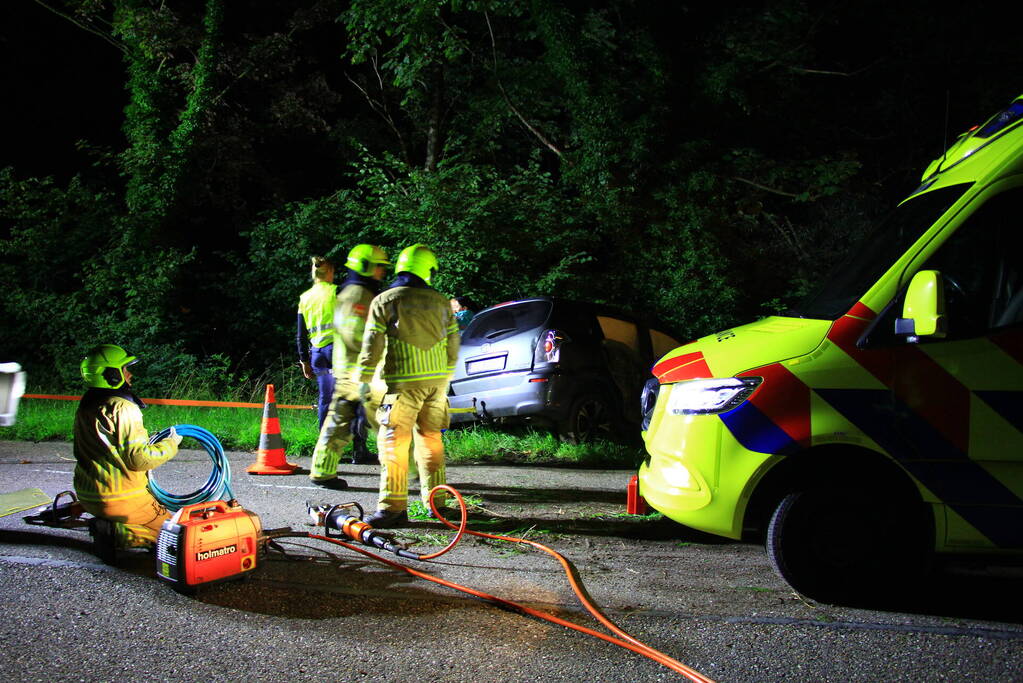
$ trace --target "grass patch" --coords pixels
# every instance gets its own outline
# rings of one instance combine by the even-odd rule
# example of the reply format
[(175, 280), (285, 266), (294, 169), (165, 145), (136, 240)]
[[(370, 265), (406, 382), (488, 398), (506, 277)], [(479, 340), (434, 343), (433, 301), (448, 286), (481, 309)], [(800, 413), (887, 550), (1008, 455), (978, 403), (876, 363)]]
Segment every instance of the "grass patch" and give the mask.
[(23, 399), (19, 405), (16, 423), (12, 426), (0, 428), (0, 439), (16, 441), (71, 441), (74, 415), (78, 403), (69, 401), (33, 400)]
[(643, 515), (630, 514), (626, 512), (619, 513), (599, 513), (579, 516), (579, 519), (589, 519), (615, 521), (642, 522), (656, 522), (665, 518), (660, 512), (653, 512)]
[[(644, 455), (641, 447), (604, 441), (581, 445), (565, 444), (549, 433), (530, 429), (498, 429), (494, 427), (474, 425), (445, 431), (444, 436), (447, 463), (453, 465), (469, 464), (559, 466), (630, 469), (637, 467)], [(218, 438), (226, 450), (251, 452), (258, 449), (263, 412), (257, 408), (223, 408), (150, 405), (144, 412), (145, 425), (151, 434), (173, 425), (192, 424), (208, 430)], [(78, 402), (40, 399), (22, 399), (14, 426), (0, 428), (0, 440), (27, 441), (71, 441), (74, 416)], [(311, 456), (318, 436), (316, 412), (312, 410), (278, 408), (278, 415), (287, 458)], [(284, 398), (277, 393), (278, 404), (306, 405), (306, 401)], [(244, 402), (261, 402), (262, 396), (255, 400), (247, 395)], [(370, 438), (369, 448), (376, 452), (375, 439)]]
[(445, 434), (445, 445), (448, 464), (518, 464), (633, 468), (638, 466), (643, 456), (643, 450), (639, 447), (606, 441), (577, 445), (563, 443), (550, 433), (528, 429), (499, 429), (487, 426), (472, 425), (467, 427), (448, 430)]
[[(146, 427), (151, 435), (173, 425), (192, 424), (212, 432), (227, 450), (254, 451), (258, 448), (262, 418), (262, 409), (194, 407), (151, 405), (143, 413)], [(34, 399), (24, 399), (19, 406), (16, 425), (0, 428), (0, 439), (18, 441), (73, 441), (72, 432), (77, 402)], [(279, 410), (282, 437), (288, 457), (311, 455), (318, 435), (316, 413), (311, 410)], [(189, 439), (183, 445), (189, 447)]]

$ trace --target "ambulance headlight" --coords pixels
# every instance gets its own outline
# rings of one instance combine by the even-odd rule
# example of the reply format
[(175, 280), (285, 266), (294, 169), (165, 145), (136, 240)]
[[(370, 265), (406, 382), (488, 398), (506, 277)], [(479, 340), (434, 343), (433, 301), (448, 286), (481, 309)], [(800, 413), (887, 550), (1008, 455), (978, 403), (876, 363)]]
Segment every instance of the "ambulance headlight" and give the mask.
[(730, 378), (693, 380), (676, 384), (672, 387), (667, 406), (669, 413), (679, 415), (713, 414), (727, 411), (744, 402), (762, 382), (761, 377), (739, 378)]

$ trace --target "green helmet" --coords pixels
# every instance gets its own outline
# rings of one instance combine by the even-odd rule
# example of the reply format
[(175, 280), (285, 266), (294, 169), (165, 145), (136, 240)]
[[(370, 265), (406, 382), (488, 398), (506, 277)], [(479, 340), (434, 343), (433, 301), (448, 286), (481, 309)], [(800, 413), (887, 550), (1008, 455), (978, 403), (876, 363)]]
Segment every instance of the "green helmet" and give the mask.
[(359, 244), (352, 248), (348, 255), (345, 265), (350, 269), (366, 277), (372, 276), (377, 265), (387, 266), (391, 265), (383, 248), (377, 246), (366, 244)]
[(396, 273), (409, 272), (420, 277), (429, 285), (438, 268), (438, 260), (432, 249), (424, 244), (415, 244), (403, 250), (398, 257), (395, 269)]
[(119, 388), (125, 384), (124, 368), (137, 362), (137, 357), (128, 355), (120, 346), (109, 344), (104, 344), (94, 347), (83, 359), (80, 365), (81, 373), (86, 385), (93, 388), (114, 389)]

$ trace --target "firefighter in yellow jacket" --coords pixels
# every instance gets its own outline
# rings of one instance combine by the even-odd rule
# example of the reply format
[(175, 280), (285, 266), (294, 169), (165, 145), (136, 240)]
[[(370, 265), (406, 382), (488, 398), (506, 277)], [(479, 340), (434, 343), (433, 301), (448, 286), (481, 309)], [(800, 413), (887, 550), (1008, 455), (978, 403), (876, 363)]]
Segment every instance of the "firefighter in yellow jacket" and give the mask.
[[(357, 363), (362, 344), (371, 301), (380, 290), (387, 266), (391, 265), (384, 250), (378, 246), (359, 244), (349, 252), (345, 265), (349, 275), (339, 286), (334, 309), (333, 328), (334, 332), (332, 365), (335, 379), (335, 386), (330, 409), (322, 425), (313, 456), (310, 474), (311, 480), (318, 485), (334, 489), (347, 489), (347, 483), (336, 475), (341, 452), (353, 437), (352, 427), (361, 403), (357, 373)], [(372, 407), (361, 405), (367, 419), (372, 415)], [(375, 427), (375, 420), (370, 420), (371, 426)]]
[(306, 379), (316, 379), (318, 390), (317, 409), (318, 425), (322, 427), (327, 414), (335, 386), (334, 376), (332, 370), (333, 317), (336, 289), (333, 263), (321, 256), (312, 256), (311, 260), (313, 285), (300, 296), (297, 314), (296, 341), (300, 367)]
[(168, 437), (151, 445), (140, 411), (145, 405), (130, 388), (131, 373), (127, 368), (138, 360), (116, 345), (105, 344), (94, 347), (81, 362), (81, 373), (88, 389), (82, 397), (76, 412), (73, 430), (73, 451), (77, 463), (74, 474), (74, 488), (84, 509), (100, 520), (110, 520), (116, 545), (123, 547), (149, 546), (154, 543), (163, 521), (171, 515), (153, 496), (147, 488), (147, 472), (161, 465), (176, 455), (181, 438), (172, 428)]
[(447, 390), (457, 359), (460, 340), (457, 323), (447, 298), (429, 286), (439, 264), (434, 253), (427, 245), (417, 244), (402, 250), (395, 267), (397, 277), (390, 287), (372, 300), (359, 360), (360, 393), (368, 396), (370, 380), (382, 357), (382, 375), (387, 391), (377, 412), (378, 432), (378, 455), (381, 466), (377, 511), (366, 520), (376, 527), (397, 527), (407, 521), (408, 487), (408, 456), (410, 440), (414, 442), (414, 456), (419, 472), (421, 494), (424, 501), (432, 487), (445, 482), (444, 450), (440, 432), (449, 425)]

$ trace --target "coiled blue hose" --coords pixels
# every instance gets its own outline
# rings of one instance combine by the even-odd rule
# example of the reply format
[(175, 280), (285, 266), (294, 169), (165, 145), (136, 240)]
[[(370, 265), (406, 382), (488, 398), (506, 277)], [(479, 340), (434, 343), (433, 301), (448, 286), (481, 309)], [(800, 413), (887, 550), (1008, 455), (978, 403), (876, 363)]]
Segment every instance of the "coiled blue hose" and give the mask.
[[(178, 435), (195, 439), (205, 448), (213, 462), (213, 469), (206, 483), (200, 488), (188, 494), (178, 495), (168, 493), (157, 484), (152, 471), (148, 472), (148, 487), (154, 497), (169, 510), (174, 511), (191, 504), (219, 500), (230, 500), (234, 498), (230, 485), (230, 466), (221, 443), (213, 434), (204, 428), (188, 424), (173, 426)], [(155, 443), (169, 436), (171, 427), (151, 436), (150, 443)]]

